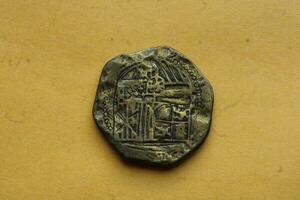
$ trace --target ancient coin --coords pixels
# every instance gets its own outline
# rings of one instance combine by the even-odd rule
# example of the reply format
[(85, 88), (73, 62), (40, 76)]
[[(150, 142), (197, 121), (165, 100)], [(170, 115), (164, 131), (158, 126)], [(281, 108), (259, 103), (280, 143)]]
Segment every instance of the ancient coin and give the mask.
[(101, 131), (120, 153), (127, 158), (133, 159), (159, 165), (166, 165), (174, 163), (184, 157), (202, 143), (205, 139), (209, 131), (211, 121), (213, 102), (213, 89), (208, 81), (192, 62), (180, 53), (169, 47), (161, 46), (163, 47), (149, 48), (139, 52), (117, 56), (106, 63), (103, 69), (100, 80), (93, 109), (93, 115), (96, 122)]

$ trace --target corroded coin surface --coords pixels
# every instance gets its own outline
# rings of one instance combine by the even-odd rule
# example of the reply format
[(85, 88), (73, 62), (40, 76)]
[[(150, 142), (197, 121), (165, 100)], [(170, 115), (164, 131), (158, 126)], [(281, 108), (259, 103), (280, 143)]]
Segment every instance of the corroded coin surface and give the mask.
[(178, 161), (202, 143), (206, 137), (208, 133), (211, 121), (213, 101), (213, 91), (211, 86), (207, 79), (198, 71), (196, 66), (183, 55), (170, 47), (157, 47), (130, 54), (117, 56), (106, 63), (102, 72), (93, 109), (93, 115), (96, 122), (101, 131), (123, 156), (132, 159), (140, 160), (161, 165), (167, 165)]

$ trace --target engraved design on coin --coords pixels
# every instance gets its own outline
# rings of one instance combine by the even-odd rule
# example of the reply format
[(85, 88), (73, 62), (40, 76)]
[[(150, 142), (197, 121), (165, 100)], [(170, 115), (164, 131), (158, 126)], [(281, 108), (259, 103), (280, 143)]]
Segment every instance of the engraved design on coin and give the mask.
[(101, 131), (123, 156), (132, 159), (141, 160), (155, 164), (164, 165), (172, 164), (182, 158), (202, 143), (206, 137), (208, 133), (211, 121), (213, 101), (213, 90), (207, 79), (197, 70), (196, 66), (180, 53), (169, 47), (158, 47), (156, 48), (151, 48), (132, 54), (118, 56), (106, 63), (102, 72), (97, 92), (93, 110), (93, 115), (96, 122)]

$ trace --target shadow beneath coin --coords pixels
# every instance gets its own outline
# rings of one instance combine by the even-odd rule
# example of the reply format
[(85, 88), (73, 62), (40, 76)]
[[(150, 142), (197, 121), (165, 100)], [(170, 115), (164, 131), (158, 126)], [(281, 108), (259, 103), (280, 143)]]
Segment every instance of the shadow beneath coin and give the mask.
[[(200, 143), (186, 154), (186, 155), (182, 157), (173, 163), (168, 164), (156, 163), (133, 159), (125, 157), (110, 141), (110, 140), (101, 129), (102, 128), (98, 125), (96, 120), (94, 118), (95, 126), (99, 129), (98, 133), (102, 136), (99, 136), (106, 140), (106, 143), (112, 148), (115, 153), (119, 155), (121, 163), (127, 167), (131, 167), (140, 168), (158, 171), (173, 171), (174, 169), (178, 169), (178, 166), (183, 167), (186, 163), (187, 165), (189, 159), (196, 153), (194, 152), (198, 151), (202, 149), (204, 145), (203, 144), (204, 142), (207, 138), (210, 132), (212, 121), (211, 119), (207, 132), (207, 133)], [(211, 118), (212, 120), (213, 111), (211, 114)]]
[(169, 164), (153, 163), (145, 161), (132, 159), (126, 157), (120, 153), (117, 149), (102, 132), (98, 125), (96, 125), (100, 130), (98, 132), (101, 138), (105, 139), (107, 144), (112, 148), (115, 153), (119, 155), (121, 163), (126, 166), (129, 167), (141, 168), (158, 171), (171, 171), (179, 166), (182, 167), (189, 162), (190, 159), (195, 153), (197, 150), (200, 154), (199, 150), (204, 146), (203, 142), (205, 141), (209, 134), (209, 130), (210, 128), (209, 126), (208, 133), (202, 141), (186, 155), (181, 158), (173, 163)]
[[(122, 163), (127, 166), (131, 167), (144, 168), (157, 171), (171, 171), (178, 168), (178, 167), (182, 167), (192, 160), (189, 159), (193, 156), (194, 156), (195, 152), (201, 150), (202, 146), (203, 147), (202, 143), (203, 143), (205, 139), (202, 142), (189, 152), (189, 153), (178, 160), (174, 162), (169, 164), (155, 163), (139, 160), (128, 158), (124, 156), (120, 153), (118, 152), (118, 153), (120, 156)], [(116, 149), (115, 149), (114, 147), (115, 151), (117, 151)]]
[[(93, 117), (96, 126), (99, 130), (98, 132), (101, 137), (106, 140), (106, 143), (109, 144), (115, 153), (118, 154), (123, 164), (129, 167), (134, 167), (147, 169), (159, 171), (170, 171), (176, 168), (180, 165), (183, 166), (184, 163), (187, 163), (187, 160), (191, 158), (195, 153), (195, 152), (200, 150), (203, 145), (202, 145), (207, 138), (210, 132), (212, 121), (211, 119), (207, 132), (207, 133), (200, 143), (186, 154), (186, 155), (182, 157), (173, 163), (166, 164), (162, 163), (154, 163), (146, 161), (133, 159), (125, 157), (113, 144), (105, 133), (97, 123), (96, 119)], [(212, 108), (211, 118), (212, 120), (213, 113), (213, 109), (214, 101), (213, 99)]]

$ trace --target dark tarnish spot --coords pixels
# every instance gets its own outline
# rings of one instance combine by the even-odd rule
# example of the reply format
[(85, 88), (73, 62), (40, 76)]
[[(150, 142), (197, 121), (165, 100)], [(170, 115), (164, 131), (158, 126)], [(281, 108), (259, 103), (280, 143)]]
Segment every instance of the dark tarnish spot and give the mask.
[(20, 115), (14, 115), (4, 114), (4, 117), (9, 121), (15, 123), (24, 123), (25, 119), (25, 114), (23, 113), (18, 114)]
[(223, 111), (228, 110), (228, 109), (236, 107), (242, 100), (244, 95), (243, 92), (238, 99), (234, 102), (233, 102), (230, 104), (222, 108)]
[(206, 10), (207, 6), (207, 2), (202, 0), (202, 4), (201, 11), (202, 11)]
[(282, 166), (280, 165), (277, 171), (279, 173), (281, 173), (283, 170)]
[(251, 39), (247, 38), (244, 40), (248, 43), (251, 41), (249, 40)]
[(223, 133), (221, 133), (215, 129), (211, 130), (218, 136), (224, 138), (222, 137), (226, 137), (227, 136)]

